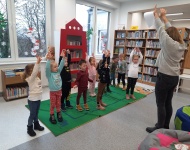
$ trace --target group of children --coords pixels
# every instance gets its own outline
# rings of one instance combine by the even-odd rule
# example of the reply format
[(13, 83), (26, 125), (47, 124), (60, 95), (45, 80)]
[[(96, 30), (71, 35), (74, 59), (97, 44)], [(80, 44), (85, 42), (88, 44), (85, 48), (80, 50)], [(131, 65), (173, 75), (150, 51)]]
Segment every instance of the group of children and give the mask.
[[(101, 61), (96, 65), (96, 60), (93, 53), (92, 57), (88, 58), (88, 56), (86, 53), (86, 59), (81, 59), (79, 63), (79, 68), (73, 89), (78, 87), (78, 92), (76, 100), (76, 109), (79, 111), (84, 111), (80, 104), (80, 98), (83, 94), (84, 105), (84, 109), (88, 112), (89, 108), (87, 103), (87, 99), (88, 81), (89, 83), (89, 92), (90, 96), (95, 97), (96, 95), (97, 109), (100, 110), (104, 110), (107, 105), (103, 102), (102, 97), (107, 85), (107, 91), (110, 92), (109, 86), (113, 80), (113, 86), (115, 86), (115, 75), (118, 71), (118, 82), (117, 86), (119, 86), (121, 79), (123, 84), (123, 90), (126, 90), (126, 99), (135, 98), (133, 94), (135, 85), (138, 77), (138, 67), (142, 60), (142, 55), (139, 48), (135, 48), (130, 55), (129, 64), (128, 79), (127, 90), (125, 84), (125, 76), (127, 69), (127, 63), (124, 59), (124, 54), (119, 54), (119, 61), (115, 56), (110, 63), (110, 51), (106, 49), (103, 53), (103, 57)], [(69, 50), (62, 50), (59, 60), (59, 66), (55, 61), (55, 51), (54, 47), (48, 47), (48, 52), (46, 56), (47, 61), (46, 66), (46, 76), (48, 80), (49, 84), (50, 94), (50, 116), (49, 121), (53, 124), (57, 124), (56, 118), (54, 114), (54, 110), (56, 107), (57, 117), (58, 122), (62, 122), (63, 120), (61, 113), (61, 110), (66, 112), (66, 108), (72, 109), (73, 107), (69, 101), (71, 92), (71, 78), (70, 67), (71, 58)], [(31, 136), (35, 136), (36, 134), (33, 129), (41, 131), (45, 128), (39, 125), (38, 118), (38, 113), (40, 106), (40, 101), (42, 97), (42, 86), (39, 73), (40, 63), (42, 59), (41, 57), (37, 56), (37, 60), (36, 64), (30, 64), (25, 67), (24, 79), (28, 82), (29, 87), (28, 106), (29, 104), (30, 113), (29, 120), (28, 118), (27, 133)], [(99, 76), (98, 91), (97, 95), (95, 92), (95, 88), (97, 72)], [(131, 90), (131, 94), (129, 97), (129, 90)], [(32, 126), (34, 122), (34, 127)]]

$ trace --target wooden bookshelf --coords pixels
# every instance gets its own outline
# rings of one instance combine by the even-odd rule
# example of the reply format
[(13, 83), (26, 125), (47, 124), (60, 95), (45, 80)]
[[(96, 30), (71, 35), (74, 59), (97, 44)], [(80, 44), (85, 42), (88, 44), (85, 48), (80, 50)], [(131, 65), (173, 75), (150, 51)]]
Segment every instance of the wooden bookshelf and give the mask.
[[(145, 29), (141, 30), (115, 30), (114, 41), (115, 44), (117, 40), (124, 40), (125, 45), (120, 47), (120, 49), (115, 46), (113, 48), (113, 56), (117, 56), (121, 53), (125, 54), (126, 60), (128, 65), (128, 59), (130, 55), (130, 53), (134, 47), (139, 47), (141, 51), (143, 56), (143, 60), (141, 65), (140, 65), (142, 68), (142, 72), (138, 73), (142, 75), (142, 79), (138, 79), (138, 83), (139, 82), (150, 85), (155, 85), (157, 71), (157, 67), (154, 66), (158, 55), (160, 50), (161, 50), (158, 37), (155, 29)], [(190, 29), (186, 28), (178, 28), (180, 34), (183, 38), (187, 46), (187, 49), (184, 54), (184, 59), (181, 60), (181, 67), (190, 69)], [(150, 72), (146, 70), (147, 69), (151, 70), (150, 71)], [(119, 38), (117, 37), (121, 37), (121, 39)], [(119, 36), (122, 35), (124, 35), (123, 36)], [(124, 37), (125, 34), (126, 37)]]

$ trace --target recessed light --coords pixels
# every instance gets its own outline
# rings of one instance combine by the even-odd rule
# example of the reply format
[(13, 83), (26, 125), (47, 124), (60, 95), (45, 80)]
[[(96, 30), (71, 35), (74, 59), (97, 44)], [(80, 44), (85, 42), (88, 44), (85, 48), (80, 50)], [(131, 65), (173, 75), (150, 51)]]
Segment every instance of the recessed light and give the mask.
[(173, 13), (171, 14), (166, 14), (166, 16), (174, 16), (179, 15), (183, 15), (183, 13)]
[(190, 19), (174, 19), (171, 21), (190, 21)]

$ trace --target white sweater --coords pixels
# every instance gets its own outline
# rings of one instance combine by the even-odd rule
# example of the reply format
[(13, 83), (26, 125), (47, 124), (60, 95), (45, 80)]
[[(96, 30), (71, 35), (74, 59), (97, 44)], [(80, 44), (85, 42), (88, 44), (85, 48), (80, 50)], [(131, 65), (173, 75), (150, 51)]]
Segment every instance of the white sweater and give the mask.
[(42, 96), (42, 86), (41, 79), (37, 76), (39, 71), (40, 66), (39, 64), (35, 64), (35, 66), (34, 66), (32, 74), (27, 78), (26, 79), (27, 83), (28, 81), (29, 90), (29, 94), (28, 99), (32, 101), (34, 101), (41, 100)]

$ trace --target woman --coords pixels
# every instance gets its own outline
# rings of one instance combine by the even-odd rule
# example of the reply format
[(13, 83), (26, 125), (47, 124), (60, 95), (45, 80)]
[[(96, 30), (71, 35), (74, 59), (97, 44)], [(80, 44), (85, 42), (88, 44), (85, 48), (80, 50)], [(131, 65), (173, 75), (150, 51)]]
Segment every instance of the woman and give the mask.
[[(169, 129), (169, 125), (173, 110), (172, 106), (172, 102), (173, 92), (178, 83), (179, 76), (180, 72), (180, 60), (181, 60), (184, 53), (185, 47), (185, 45), (178, 31), (174, 26), (173, 28), (166, 17), (166, 10), (164, 9), (160, 9), (160, 18), (157, 12), (157, 10), (156, 5), (154, 11), (155, 23), (156, 29), (159, 37), (161, 48), (161, 50), (158, 56), (156, 64), (157, 68), (158, 66), (157, 82), (156, 80), (155, 91), (157, 108), (157, 112), (158, 120), (155, 126), (156, 127), (148, 127), (147, 126), (146, 131), (150, 133), (157, 129), (162, 128), (164, 128)], [(160, 19), (161, 18), (165, 24), (166, 30), (164, 28)]]

